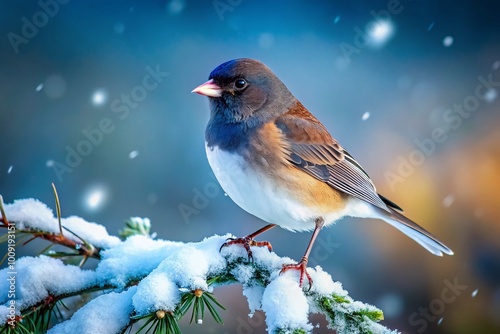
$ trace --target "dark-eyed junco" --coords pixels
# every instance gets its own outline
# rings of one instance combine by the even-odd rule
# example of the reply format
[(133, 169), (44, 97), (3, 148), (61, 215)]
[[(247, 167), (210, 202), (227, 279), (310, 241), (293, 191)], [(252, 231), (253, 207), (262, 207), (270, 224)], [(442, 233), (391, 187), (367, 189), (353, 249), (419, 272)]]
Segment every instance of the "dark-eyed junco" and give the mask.
[(402, 209), (378, 193), (368, 175), (354, 158), (331, 136), (323, 125), (297, 100), (275, 74), (265, 65), (257, 60), (242, 58), (223, 63), (212, 71), (207, 82), (195, 88), (193, 92), (209, 97), (210, 116), (205, 135), (208, 161), (222, 187), (235, 203), (245, 210), (270, 224), (244, 238), (235, 239), (225, 244), (243, 244), (251, 257), (250, 246), (270, 244), (253, 240), (255, 236), (278, 225), (292, 231), (314, 230), (305, 254), (299, 263), (284, 266), (283, 271), (294, 268), (300, 270), (300, 286), (305, 275), (311, 283), (306, 267), (311, 248), (321, 228), (332, 223), (345, 216), (382, 219), (407, 235), (433, 254), (440, 256), (444, 253), (454, 255), (451, 250), (427, 231), (400, 213)]

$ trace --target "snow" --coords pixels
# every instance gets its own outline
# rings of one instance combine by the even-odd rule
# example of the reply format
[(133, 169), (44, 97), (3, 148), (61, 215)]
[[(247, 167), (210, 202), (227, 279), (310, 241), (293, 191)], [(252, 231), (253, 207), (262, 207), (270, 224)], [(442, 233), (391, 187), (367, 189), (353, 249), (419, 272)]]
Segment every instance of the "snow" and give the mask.
[(362, 121), (366, 121), (370, 116), (370, 112), (366, 111), (368, 112), (365, 112), (362, 116)]
[(106, 282), (118, 287), (124, 287), (132, 279), (143, 277), (156, 268), (169, 253), (182, 246), (182, 243), (178, 243), (160, 240), (153, 240), (148, 237), (140, 235), (136, 235), (128, 238), (123, 242), (114, 247), (101, 252), (101, 260), (96, 270), (96, 274), (101, 282)]
[[(283, 264), (295, 263), (292, 259), (281, 257), (264, 247), (252, 247), (253, 262), (249, 262), (246, 250), (240, 245), (228, 246), (219, 251), (220, 247), (231, 235), (209, 237), (199, 242), (186, 243), (152, 239), (143, 235), (133, 235), (122, 241), (115, 237), (109, 236), (103, 226), (87, 222), (80, 217), (72, 216), (62, 220), (63, 224), (92, 244), (102, 247), (99, 264), (95, 270), (83, 270), (76, 266), (66, 265), (60, 260), (45, 256), (18, 258), (13, 269), (6, 268), (0, 271), (0, 304), (0, 325), (7, 321), (8, 311), (9, 270), (16, 271), (16, 306), (18, 310), (33, 306), (51, 296), (57, 296), (78, 292), (90, 287), (114, 287), (114, 291), (107, 290), (77, 311), (72, 318), (57, 325), (49, 331), (50, 334), (71, 333), (119, 333), (128, 324), (130, 315), (145, 315), (159, 310), (174, 311), (181, 298), (182, 292), (195, 290), (212, 291), (207, 281), (211, 277), (232, 275), (243, 287), (243, 295), (247, 298), (251, 316), (258, 310), (264, 311), (269, 332), (302, 329), (309, 332), (314, 327), (308, 322), (309, 314), (323, 312), (318, 301), (325, 297), (341, 302), (332, 302), (335, 326), (339, 334), (359, 330), (359, 324), (354, 324), (351, 315), (363, 312), (380, 312), (374, 307), (351, 299), (340, 283), (333, 281), (331, 276), (319, 267), (307, 269), (314, 282), (309, 292), (304, 291), (299, 285), (299, 271), (293, 270), (280, 274)], [(35, 199), (25, 199), (6, 205), (7, 218), (16, 224), (18, 230), (28, 228), (60, 233), (57, 221), (48, 207)], [(389, 330), (365, 317), (363, 330), (379, 333), (390, 333)], [(149, 220), (135, 217), (140, 220), (149, 224)], [(67, 238), (76, 238), (65, 231)]]
[(455, 199), (454, 195), (450, 194), (446, 196), (443, 200), (443, 206), (447, 208), (451, 206), (453, 203)]
[(311, 277), (313, 281), (313, 285), (310, 292), (314, 292), (321, 296), (329, 296), (333, 295), (341, 297), (346, 298), (348, 294), (342, 287), (342, 284), (338, 282), (334, 282), (329, 274), (323, 270), (320, 266), (316, 266), (314, 271), (309, 271)]
[(103, 105), (107, 100), (107, 95), (106, 91), (102, 89), (99, 89), (95, 91), (92, 96), (92, 103), (97, 106)]
[(497, 90), (493, 89), (488, 89), (484, 95), (484, 99), (489, 103), (490, 103), (494, 102), (498, 94), (497, 95)]
[(297, 283), (297, 275), (293, 275), (293, 271), (289, 271), (279, 276), (268, 285), (263, 293), (262, 308), (266, 315), (266, 322), (268, 326), (268, 332), (273, 333), (279, 330), (284, 330), (296, 328), (301, 328), (307, 331), (311, 331), (313, 327), (308, 320), (308, 314), (309, 308), (306, 296)]
[(107, 201), (109, 196), (109, 191), (106, 185), (102, 184), (98, 184), (89, 188), (84, 195), (84, 203), (86, 207), (91, 210), (96, 210), (102, 208)]
[(261, 302), (263, 295), (264, 291), (264, 287), (256, 285), (254, 286), (244, 286), (243, 289), (243, 294), (247, 299), (250, 311), (249, 316), (252, 318), (256, 310), (260, 310), (261, 308)]
[[(15, 264), (16, 307), (23, 308), (33, 305), (45, 299), (50, 295), (59, 295), (81, 290), (94, 284), (95, 280), (95, 276), (92, 271), (82, 270), (78, 266), (66, 265), (60, 260), (44, 256), (36, 257), (23, 257), (17, 260)], [(0, 303), (6, 303), (8, 300), (9, 283), (8, 278), (12, 275), (9, 268), (5, 268), (0, 271)]]
[(138, 284), (137, 291), (133, 297), (133, 305), (137, 314), (140, 315), (144, 315), (153, 312), (157, 310), (174, 311), (177, 304), (180, 300), (181, 297), (178, 286), (173, 283), (166, 273), (160, 270), (155, 270)]
[(139, 155), (139, 151), (135, 150), (134, 150), (130, 152), (129, 155), (129, 159), (133, 159), (137, 157)]
[(125, 30), (125, 27), (123, 23), (119, 22), (117, 23), (113, 26), (113, 28), (114, 32), (118, 34), (122, 34)]
[(371, 39), (371, 45), (376, 46), (381, 46), (385, 44), (392, 36), (394, 32), (394, 28), (391, 21), (387, 20), (378, 20), (372, 27), (372, 29), (368, 32)]
[(449, 47), (453, 44), (454, 40), (455, 39), (451, 36), (446, 36), (443, 40), (443, 46), (445, 47)]
[(186, 4), (185, 4), (184, 0), (171, 0), (166, 6), (167, 11), (171, 14), (176, 15), (180, 14), (184, 9)]
[[(58, 222), (51, 209), (44, 204), (35, 199), (22, 199), (14, 201), (14, 203), (5, 205), (5, 209), (6, 215), (9, 221), (16, 222), (16, 229), (33, 229), (59, 234), (59, 227)], [(114, 236), (110, 236), (104, 226), (95, 223), (87, 222), (83, 219), (75, 216), (61, 219), (62, 226), (67, 228), (87, 242), (94, 246), (101, 248), (109, 248), (120, 243), (120, 239)], [(64, 236), (74, 241), (82, 243), (82, 240), (68, 231), (63, 229)]]
[[(5, 324), (9, 319), (10, 311), (8, 307), (4, 305), (0, 305), (0, 324)], [(20, 312), (16, 307), (15, 314), (19, 316)]]
[(103, 295), (97, 297), (84, 306), (73, 315), (70, 321), (66, 321), (55, 326), (46, 333), (51, 334), (72, 334), (76, 333), (83, 334), (92, 334), (96, 333), (103, 334), (110, 334), (121, 333), (121, 331), (129, 322), (129, 318), (133, 310), (132, 297), (138, 288), (132, 287), (126, 291), (119, 293), (113, 292)]

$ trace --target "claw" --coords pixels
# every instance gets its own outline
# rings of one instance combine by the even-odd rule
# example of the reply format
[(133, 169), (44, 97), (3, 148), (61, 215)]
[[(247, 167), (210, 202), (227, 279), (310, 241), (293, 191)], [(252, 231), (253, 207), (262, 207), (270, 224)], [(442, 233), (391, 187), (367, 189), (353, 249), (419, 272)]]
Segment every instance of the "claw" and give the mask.
[(265, 241), (256, 241), (252, 238), (248, 236), (240, 238), (228, 238), (225, 243), (220, 246), (219, 252), (225, 247), (238, 244), (243, 246), (247, 252), (248, 257), (249, 261), (253, 261), (253, 254), (250, 247), (253, 246), (263, 247), (266, 246), (271, 253), (272, 249), (272, 245), (269, 242)]
[(303, 257), (299, 263), (295, 264), (283, 264), (283, 266), (280, 272), (280, 274), (292, 269), (297, 270), (300, 272), (299, 286), (302, 287), (303, 283), (304, 275), (307, 279), (309, 284), (308, 292), (312, 287), (313, 281), (312, 279), (307, 271), (307, 265), (308, 261), (307, 257)]

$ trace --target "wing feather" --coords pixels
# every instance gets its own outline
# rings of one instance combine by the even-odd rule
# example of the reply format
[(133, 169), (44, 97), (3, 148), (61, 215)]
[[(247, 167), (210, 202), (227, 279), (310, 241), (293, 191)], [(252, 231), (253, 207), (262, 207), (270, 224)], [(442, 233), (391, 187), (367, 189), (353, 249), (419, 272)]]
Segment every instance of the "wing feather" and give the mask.
[(290, 149), (289, 161), (299, 169), (341, 191), (370, 203), (386, 211), (390, 212), (386, 202), (377, 194), (376, 189), (368, 175), (350, 154), (342, 148), (340, 144), (331, 136), (321, 123), (298, 102), (287, 113), (279, 117), (275, 122), (277, 127), (281, 130)]

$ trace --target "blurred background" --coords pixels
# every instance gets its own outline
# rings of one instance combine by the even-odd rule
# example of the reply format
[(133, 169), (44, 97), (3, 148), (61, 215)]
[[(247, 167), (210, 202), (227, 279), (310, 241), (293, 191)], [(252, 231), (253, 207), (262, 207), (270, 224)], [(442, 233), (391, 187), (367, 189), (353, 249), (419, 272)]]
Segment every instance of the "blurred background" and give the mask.
[[(500, 332), (500, 120), (498, 90), (500, 86), (500, 5), (493, 1), (285, 1), (265, 2), (241, 0), (193, 1), (76, 1), (62, 2), (6, 1), (0, 2), (0, 192), (7, 203), (32, 196), (53, 207), (52, 182), (57, 186), (64, 216), (75, 215), (103, 224), (115, 235), (129, 216), (149, 217), (159, 238), (193, 242), (214, 234), (246, 235), (266, 224), (237, 207), (216, 183), (205, 156), (204, 131), (209, 116), (207, 98), (189, 93), (220, 63), (238, 57), (252, 57), (265, 62), (367, 170), (380, 192), (404, 208), (408, 216), (433, 233), (454, 250), (455, 256), (435, 257), (395, 229), (379, 221), (345, 219), (322, 231), (309, 263), (322, 266), (349, 291), (353, 298), (374, 304), (385, 311), (384, 325), (409, 333), (496, 333)], [(262, 313), (249, 320), (246, 301), (237, 285), (216, 290), (216, 294), (229, 310), (222, 314), (225, 324), (182, 325), (186, 333), (264, 333), (265, 325)], [(276, 228), (260, 238), (272, 242), (276, 254), (300, 260), (311, 233), (293, 233)], [(314, 333), (328, 333), (323, 317), (313, 316)], [(43, 248), (43, 241), (18, 250), (18, 256), (31, 254)]]

